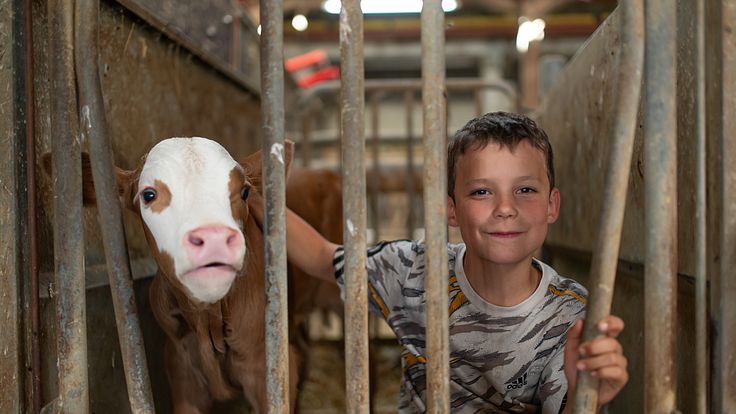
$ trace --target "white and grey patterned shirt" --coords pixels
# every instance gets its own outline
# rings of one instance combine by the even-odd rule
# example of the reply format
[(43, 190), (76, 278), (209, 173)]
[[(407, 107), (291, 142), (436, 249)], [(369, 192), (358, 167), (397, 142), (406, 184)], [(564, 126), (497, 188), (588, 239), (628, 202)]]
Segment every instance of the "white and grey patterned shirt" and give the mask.
[[(534, 293), (520, 304), (510, 307), (501, 307), (486, 302), (470, 286), (463, 269), (464, 244), (448, 244), (449, 268), (448, 288), (450, 365), (450, 405), (453, 413), (558, 413), (563, 406), (567, 385), (563, 369), (565, 334), (574, 321), (584, 317), (587, 291), (577, 282), (559, 276), (554, 269), (534, 258), (534, 264), (543, 272), (540, 284)], [(381, 314), (395, 333), (402, 348), (403, 379), (398, 408), (399, 413), (420, 413), (425, 411), (425, 341), (424, 243), (415, 241), (382, 242), (368, 251), (367, 268), (371, 311)], [(344, 252), (340, 247), (335, 254), (334, 269), (340, 290), (344, 289), (343, 266)]]

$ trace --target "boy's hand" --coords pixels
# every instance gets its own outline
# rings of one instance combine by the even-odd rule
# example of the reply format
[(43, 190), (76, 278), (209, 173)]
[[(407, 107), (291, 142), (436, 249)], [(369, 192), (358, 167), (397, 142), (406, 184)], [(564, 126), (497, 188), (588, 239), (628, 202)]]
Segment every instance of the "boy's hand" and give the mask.
[[(624, 322), (618, 317), (609, 315), (598, 323), (598, 329), (601, 335), (590, 341), (581, 344), (583, 321), (579, 319), (567, 333), (567, 342), (565, 350), (565, 361), (564, 368), (568, 383), (568, 398), (569, 402), (574, 395), (577, 370), (587, 371), (600, 380), (598, 403), (599, 407), (609, 402), (615, 397), (628, 381), (627, 360), (622, 351), (622, 347), (616, 338), (624, 327)], [(572, 402), (567, 405), (572, 407)]]

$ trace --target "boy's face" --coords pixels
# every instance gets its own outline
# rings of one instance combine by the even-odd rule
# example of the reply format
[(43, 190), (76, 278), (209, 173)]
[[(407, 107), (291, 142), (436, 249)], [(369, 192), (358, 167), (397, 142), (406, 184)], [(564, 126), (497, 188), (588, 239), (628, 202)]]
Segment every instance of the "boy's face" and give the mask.
[(485, 261), (498, 265), (511, 265), (530, 260), (533, 252), (541, 246), (545, 239), (548, 225), (556, 221), (559, 211), (560, 195), (557, 189), (550, 190), (544, 154), (527, 141), (523, 139), (513, 151), (496, 143), (490, 143), (483, 149), (472, 149), (459, 157), (456, 163), (454, 199), (448, 197), (448, 221), (451, 226), (458, 227), (467, 247), (466, 259)]

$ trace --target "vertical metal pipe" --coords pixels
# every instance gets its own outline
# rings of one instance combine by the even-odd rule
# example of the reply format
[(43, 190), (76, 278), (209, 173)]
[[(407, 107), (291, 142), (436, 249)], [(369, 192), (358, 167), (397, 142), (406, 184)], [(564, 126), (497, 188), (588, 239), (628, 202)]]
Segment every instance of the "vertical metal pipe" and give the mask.
[(647, 0), (645, 9), (646, 17), (645, 76), (646, 93), (645, 148), (645, 212), (646, 234), (645, 293), (645, 413), (670, 413), (674, 411), (676, 400), (674, 358), (675, 354), (677, 249), (676, 126), (676, 16), (675, 0)]
[(413, 112), (414, 98), (414, 92), (408, 89), (405, 93), (405, 103), (406, 125), (407, 142), (406, 185), (406, 192), (408, 200), (407, 231), (407, 238), (413, 240), (416, 221), (416, 215), (414, 207), (416, 190), (415, 185), (414, 173), (415, 169), (414, 164)]
[(42, 394), (41, 381), (40, 330), (40, 309), (38, 289), (39, 282), (37, 230), (36, 213), (35, 146), (35, 86), (33, 49), (33, 35), (32, 0), (24, 0), (23, 5), (24, 57), (25, 100), (24, 115), (26, 141), (27, 217), (28, 245), (28, 288), (30, 315), (31, 404), (30, 413), (38, 413), (41, 408), (41, 398)]
[(721, 6), (722, 68), (722, 129), (720, 140), (722, 158), (721, 163), (722, 186), (721, 191), (721, 219), (720, 250), (721, 254), (720, 289), (720, 316), (719, 350), (721, 364), (720, 387), (721, 397), (720, 408), (723, 413), (736, 413), (736, 271), (736, 213), (736, 141), (734, 137), (736, 133), (736, 91), (736, 33), (733, 29), (733, 23), (736, 19), (736, 1), (722, 1)]
[(313, 122), (312, 118), (314, 114), (312, 108), (308, 107), (302, 114), (302, 140), (301, 144), (302, 150), (302, 160), (304, 168), (310, 168), (312, 157), (312, 138)]
[[(637, 124), (644, 56), (644, 12), (642, 3), (638, 0), (625, 0), (619, 4), (622, 8), (621, 31), (621, 53), (618, 68), (618, 85), (619, 95), (616, 104), (616, 123), (611, 133), (611, 152), (604, 190), (603, 208), (595, 251), (592, 258), (591, 269), (590, 297), (583, 335), (583, 341), (593, 340), (598, 334), (596, 325), (610, 312), (613, 295), (624, 215), (632, 154)], [(584, 372), (579, 371), (573, 413), (593, 413), (597, 411), (599, 380)]]
[(285, 225), (284, 117), (283, 31), (283, 0), (260, 0), (260, 18), (262, 29), (260, 54), (261, 58), (261, 87), (263, 135), (263, 190), (265, 206), (264, 232), (265, 236), (264, 244), (265, 274), (267, 297), (266, 313), (267, 385), (268, 413), (289, 413), (288, 325), (287, 320), (287, 275)]
[(368, 335), (366, 253), (366, 199), (364, 123), (364, 71), (363, 48), (363, 18), (360, 6), (360, 0), (344, 0), (340, 14), (341, 87), (341, 123), (343, 187), (343, 200), (345, 255), (345, 351), (347, 384), (346, 391), (347, 413), (369, 413)]
[(370, 194), (370, 201), (373, 221), (374, 235), (374, 241), (380, 241), (380, 214), (379, 210), (380, 206), (379, 200), (380, 194), (379, 188), (381, 180), (381, 173), (379, 157), (380, 153), (380, 112), (380, 106), (381, 92), (374, 92), (371, 96), (370, 104), (371, 110), (371, 133), (372, 137), (371, 142), (372, 173), (370, 177), (372, 182)]
[(87, 365), (87, 340), (83, 230), (82, 226), (81, 167), (81, 138), (78, 133), (73, 53), (73, 1), (51, 0), (48, 5), (50, 44), (51, 56), (50, 64), (51, 82), (51, 116), (54, 205), (54, 240), (55, 272), (57, 280), (58, 293), (56, 298), (58, 347), (59, 409), (65, 413), (87, 413), (89, 409), (89, 393)]
[(121, 207), (118, 194), (108, 127), (106, 119), (99, 74), (98, 18), (99, 0), (75, 0), (75, 64), (78, 82), (80, 126), (82, 141), (88, 140), (91, 154), (91, 164), (98, 206), (100, 228), (103, 240), (113, 304), (131, 411), (135, 413), (153, 413), (154, 408), (142, 332), (140, 327), (125, 237)]
[(707, 410), (708, 343), (707, 324), (707, 245), (706, 230), (707, 226), (706, 217), (707, 208), (706, 201), (706, 187), (707, 183), (706, 166), (706, 117), (705, 53), (705, 0), (696, 0), (695, 32), (696, 63), (696, 139), (695, 218), (695, 256), (696, 261), (695, 302), (695, 339), (696, 343), (695, 362), (696, 371), (695, 386), (695, 400), (698, 414), (705, 414)]
[(426, 247), (425, 264), (426, 273), (425, 286), (427, 298), (427, 413), (450, 413), (449, 396), (449, 348), (447, 290), (447, 219), (446, 146), (445, 58), (444, 43), (444, 17), (440, 0), (425, 0), (421, 14), (422, 67), (422, 90), (424, 137), (424, 169), (423, 180), (424, 218)]

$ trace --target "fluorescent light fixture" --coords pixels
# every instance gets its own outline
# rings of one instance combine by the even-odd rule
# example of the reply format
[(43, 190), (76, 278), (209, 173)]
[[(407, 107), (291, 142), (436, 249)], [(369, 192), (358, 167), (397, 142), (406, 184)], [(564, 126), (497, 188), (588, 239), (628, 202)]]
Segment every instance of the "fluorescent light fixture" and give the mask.
[(293, 28), (298, 31), (300, 32), (304, 31), (308, 28), (308, 24), (309, 24), (308, 20), (305, 15), (300, 14), (296, 14), (293, 18), (291, 22)]
[(519, 25), (516, 40), (516, 48), (520, 53), (524, 53), (528, 51), (529, 43), (533, 41), (540, 41), (544, 39), (545, 21), (539, 18), (532, 21), (525, 17), (521, 17), (519, 20)]
[[(420, 13), (422, 8), (423, 0), (361, 0), (361, 10), (365, 14), (379, 14), (402, 13)], [(341, 0), (325, 0), (322, 6), (325, 11), (332, 14), (339, 14), (341, 7)], [(442, 8), (444, 12), (450, 12), (456, 10), (458, 6), (457, 0), (442, 0)]]

